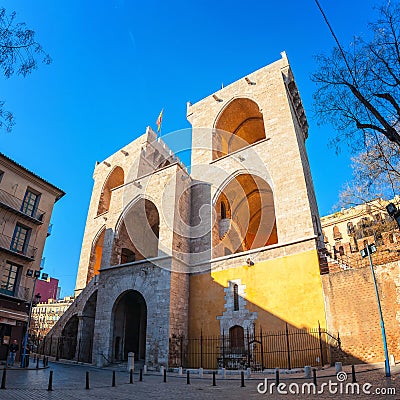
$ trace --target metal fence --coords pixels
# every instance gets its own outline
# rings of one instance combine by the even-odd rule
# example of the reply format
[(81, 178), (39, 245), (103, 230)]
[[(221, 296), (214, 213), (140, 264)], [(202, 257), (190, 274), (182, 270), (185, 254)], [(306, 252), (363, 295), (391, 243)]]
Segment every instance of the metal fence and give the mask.
[(331, 362), (330, 357), (330, 350), (331, 346), (340, 348), (340, 338), (330, 334), (325, 330), (319, 327), (314, 329), (289, 329), (286, 324), (286, 329), (282, 331), (263, 332), (260, 328), (260, 332), (245, 332), (241, 335), (233, 337), (231, 333), (218, 336), (208, 337), (202, 335), (198, 338), (170, 337), (169, 362), (170, 367), (198, 368), (214, 369), (218, 368), (235, 369), (241, 369), (250, 368), (255, 371), (270, 368), (285, 368), (289, 369), (302, 367), (306, 365), (315, 366), (322, 366)]

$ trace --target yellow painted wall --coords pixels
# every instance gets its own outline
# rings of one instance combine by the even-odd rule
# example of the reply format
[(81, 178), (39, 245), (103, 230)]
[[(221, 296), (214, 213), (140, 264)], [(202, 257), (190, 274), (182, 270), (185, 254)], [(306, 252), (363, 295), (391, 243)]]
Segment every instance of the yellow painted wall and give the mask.
[(199, 337), (201, 331), (206, 335), (220, 335), (220, 325), (216, 317), (223, 314), (225, 301), (224, 297), (226, 288), (230, 280), (240, 279), (242, 284), (246, 285), (245, 293), (246, 307), (249, 311), (258, 313), (257, 328), (261, 325), (264, 331), (277, 330), (283, 330), (287, 321), (289, 328), (317, 328), (319, 320), (321, 327), (326, 327), (323, 295), (317, 254), (317, 250), (310, 251), (267, 261), (257, 262), (252, 266), (242, 266), (190, 276), (189, 332), (189, 337)]

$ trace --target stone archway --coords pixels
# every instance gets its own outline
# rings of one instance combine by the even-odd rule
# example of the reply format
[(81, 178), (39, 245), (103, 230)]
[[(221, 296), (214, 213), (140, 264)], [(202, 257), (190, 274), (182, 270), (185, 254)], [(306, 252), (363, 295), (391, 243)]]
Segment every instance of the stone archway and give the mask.
[(214, 160), (236, 151), (250, 144), (256, 143), (266, 138), (264, 124), (263, 116), (257, 103), (248, 98), (238, 98), (231, 101), (224, 109), (217, 119), (213, 136), (213, 160)]
[(112, 356), (114, 362), (127, 361), (129, 351), (135, 353), (135, 360), (145, 360), (146, 348), (147, 307), (144, 297), (138, 291), (130, 290), (123, 293), (117, 300), (114, 305), (113, 316), (113, 331)]
[(74, 359), (76, 351), (79, 320), (77, 315), (73, 315), (69, 320), (62, 331), (62, 335), (59, 339), (57, 352), (61, 358), (70, 359)]
[(258, 175), (243, 173), (236, 176), (229, 181), (220, 191), (214, 205), (216, 219), (213, 228), (213, 257), (218, 257), (259, 248), (278, 243), (277, 231), (273, 191), (269, 183)]
[(97, 302), (97, 289), (90, 297), (86, 303), (80, 316), (80, 335), (78, 345), (77, 354), (76, 358), (79, 361), (90, 363), (92, 362), (92, 353), (93, 341), (95, 322), (95, 317)]

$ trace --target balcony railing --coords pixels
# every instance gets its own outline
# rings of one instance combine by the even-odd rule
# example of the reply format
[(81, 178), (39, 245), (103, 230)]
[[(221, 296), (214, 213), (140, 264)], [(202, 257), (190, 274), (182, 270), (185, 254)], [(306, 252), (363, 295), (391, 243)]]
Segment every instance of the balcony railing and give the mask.
[(37, 248), (29, 245), (25, 245), (22, 249), (16, 249), (13, 239), (10, 237), (0, 234), (0, 250), (2, 250), (10, 254), (16, 255), (17, 256), (26, 260), (33, 261), (35, 258)]
[(45, 212), (37, 208), (32, 211), (23, 211), (23, 200), (1, 189), (0, 190), (0, 206), (1, 206), (11, 211), (15, 212), (33, 222), (38, 223), (42, 223), (44, 218)]
[(0, 296), (1, 294), (21, 299), (22, 299), (26, 301), (30, 301), (31, 293), (32, 289), (26, 287), (18, 286), (12, 290), (10, 290), (11, 288), (1, 285), (0, 288)]

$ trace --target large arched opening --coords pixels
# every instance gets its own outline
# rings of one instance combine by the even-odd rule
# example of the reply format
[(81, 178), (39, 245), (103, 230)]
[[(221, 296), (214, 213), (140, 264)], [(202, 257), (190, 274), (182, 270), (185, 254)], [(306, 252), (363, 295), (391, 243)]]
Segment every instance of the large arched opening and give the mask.
[(103, 227), (98, 233), (95, 238), (93, 242), (90, 256), (87, 277), (87, 283), (96, 275), (98, 275), (101, 267), (102, 256), (103, 252), (103, 248), (105, 233), (105, 227)]
[(147, 199), (142, 198), (132, 204), (124, 214), (117, 227), (117, 231), (115, 236), (111, 262), (112, 265), (125, 264), (131, 262), (150, 258), (157, 257), (158, 253), (159, 235), (159, 228), (160, 220), (158, 210), (154, 203)]
[(215, 220), (213, 231), (213, 258), (241, 252), (278, 243), (273, 193), (271, 187), (265, 180), (258, 176), (244, 173), (237, 176), (230, 180), (219, 193), (217, 199), (214, 204)]
[(247, 98), (238, 98), (229, 103), (219, 116), (215, 126), (215, 130), (213, 136), (213, 160), (217, 159), (240, 149), (254, 143), (266, 138), (263, 117), (258, 105), (254, 101)]
[(128, 359), (128, 353), (132, 351), (135, 355), (135, 360), (145, 360), (146, 342), (147, 312), (147, 306), (144, 298), (138, 291), (130, 290), (122, 294), (115, 303), (113, 313), (113, 341), (112, 346), (114, 362), (124, 361)]
[(62, 331), (62, 336), (58, 344), (59, 348), (57, 349), (57, 353), (60, 358), (69, 359), (74, 359), (76, 352), (77, 343), (77, 339), (79, 320), (77, 315), (73, 315), (68, 321)]
[(112, 171), (109, 175), (103, 187), (100, 197), (98, 206), (97, 215), (99, 215), (108, 211), (110, 206), (112, 195), (112, 190), (115, 188), (120, 186), (124, 184), (124, 172), (121, 167), (117, 166)]
[(81, 324), (82, 324), (78, 346), (78, 361), (90, 363), (92, 362), (92, 352), (94, 331), (95, 321), (95, 317), (97, 302), (97, 289), (90, 297), (84, 306), (81, 318)]

